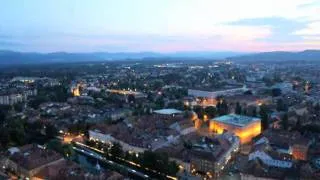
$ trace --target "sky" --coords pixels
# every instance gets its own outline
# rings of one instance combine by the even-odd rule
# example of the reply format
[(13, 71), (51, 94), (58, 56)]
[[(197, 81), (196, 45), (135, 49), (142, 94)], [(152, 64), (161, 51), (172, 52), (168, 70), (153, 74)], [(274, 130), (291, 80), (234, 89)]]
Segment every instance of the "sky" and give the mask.
[(320, 0), (27, 0), (0, 0), (0, 49), (28, 52), (53, 52), (57, 51), (76, 52), (95, 52), (99, 51), (114, 52), (135, 52), (150, 51), (154, 52), (215, 51), (254, 52), (271, 51), (298, 51), (308, 49), (320, 49)]

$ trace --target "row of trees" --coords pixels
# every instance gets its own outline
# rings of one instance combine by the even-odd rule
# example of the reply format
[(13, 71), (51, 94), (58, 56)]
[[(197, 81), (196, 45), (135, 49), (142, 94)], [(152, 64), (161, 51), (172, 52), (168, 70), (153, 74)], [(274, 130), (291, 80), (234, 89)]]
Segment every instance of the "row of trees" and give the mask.
[(0, 123), (0, 143), (3, 148), (6, 148), (10, 146), (19, 146), (23, 145), (27, 143), (35, 143), (42, 144), (46, 142), (47, 140), (51, 139), (57, 135), (57, 130), (53, 125), (49, 124), (44, 124), (38, 121), (31, 123), (29, 123), (22, 119), (16, 118), (17, 119), (11, 118), (10, 119), (6, 119), (4, 122)]
[(63, 155), (67, 158), (70, 159), (74, 159), (76, 154), (73, 148), (72, 149), (72, 145), (68, 144), (62, 144), (60, 140), (56, 139), (54, 139), (50, 140), (47, 144), (47, 148), (55, 151)]
[(70, 91), (68, 90), (68, 86), (66, 85), (59, 85), (61, 86), (47, 87), (40, 87), (38, 90), (38, 95), (32, 98), (28, 103), (29, 106), (35, 109), (37, 109), (41, 103), (52, 101), (55, 102), (66, 102), (68, 98), (72, 96)]
[(118, 160), (119, 158), (123, 158), (129, 161), (133, 161), (134, 162), (150, 169), (156, 170), (156, 171), (171, 175), (175, 175), (178, 171), (179, 169), (177, 163), (174, 161), (170, 161), (167, 153), (158, 153), (150, 151), (145, 151), (142, 153), (138, 153), (140, 154), (125, 152), (122, 148), (122, 147), (119, 143), (115, 143), (110, 147), (102, 143), (98, 142), (88, 141), (87, 144), (91, 146), (95, 146), (96, 148), (103, 149), (105, 152), (106, 156), (112, 155), (108, 158), (113, 158), (114, 160)]

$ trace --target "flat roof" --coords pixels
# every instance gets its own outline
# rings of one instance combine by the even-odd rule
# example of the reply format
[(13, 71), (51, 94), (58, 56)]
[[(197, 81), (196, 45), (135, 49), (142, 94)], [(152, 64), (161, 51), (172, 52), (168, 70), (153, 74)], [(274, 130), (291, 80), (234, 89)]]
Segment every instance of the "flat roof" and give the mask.
[(219, 122), (233, 125), (243, 127), (251, 123), (252, 122), (256, 121), (260, 121), (260, 118), (247, 116), (240, 115), (234, 114), (229, 114), (227, 115), (226, 115), (218, 117), (212, 119), (212, 121), (216, 121)]
[(155, 110), (154, 113), (161, 114), (165, 115), (178, 114), (182, 113), (182, 111), (175, 109), (161, 109), (159, 110)]

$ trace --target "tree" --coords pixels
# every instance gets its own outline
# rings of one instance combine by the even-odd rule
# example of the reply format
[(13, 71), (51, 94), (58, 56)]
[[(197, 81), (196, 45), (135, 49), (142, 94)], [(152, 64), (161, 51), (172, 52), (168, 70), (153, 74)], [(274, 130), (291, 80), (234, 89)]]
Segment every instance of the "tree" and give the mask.
[(272, 96), (275, 97), (282, 95), (281, 94), (281, 89), (279, 88), (273, 88), (272, 91)]
[(183, 141), (183, 146), (187, 149), (192, 149), (192, 143), (189, 141)]
[(220, 95), (216, 97), (216, 101), (221, 102), (222, 101), (224, 97)]
[(317, 103), (314, 108), (315, 113), (319, 118), (320, 114), (320, 103)]
[(62, 154), (63, 154), (63, 150), (62, 143), (57, 139), (54, 139), (50, 140), (47, 144), (47, 148), (58, 152)]
[(171, 161), (170, 163), (169, 161), (168, 168), (168, 174), (172, 175), (176, 175), (176, 174), (179, 170), (179, 166), (178, 165), (175, 161)]
[(11, 109), (11, 106), (8, 106), (0, 105), (0, 126), (1, 124), (1, 123), (5, 122), (8, 111)]
[(134, 103), (135, 101), (135, 96), (131, 94), (129, 94), (127, 98), (128, 102), (130, 103)]
[(253, 117), (257, 117), (257, 110), (255, 106), (252, 111), (252, 115)]
[(226, 115), (228, 112), (228, 105), (226, 101), (224, 99), (218, 109), (219, 115)]
[(155, 103), (158, 109), (159, 108), (163, 108), (164, 106), (164, 102), (165, 104), (163, 97), (159, 97), (155, 102)]
[(217, 113), (217, 109), (216, 108), (212, 106), (209, 106), (205, 108), (205, 112), (209, 118), (214, 118), (215, 117)]
[(218, 113), (221, 117), (221, 115), (226, 115), (228, 112), (228, 105), (226, 101), (224, 100), (220, 100), (222, 101), (218, 101), (217, 105), (216, 105)]
[(23, 122), (19, 119), (13, 119), (8, 122), (8, 127), (10, 138), (10, 140), (14, 143), (18, 145), (23, 145), (26, 141), (26, 135), (25, 128)]
[(193, 109), (196, 114), (197, 114), (198, 118), (201, 118), (202, 119), (204, 115), (205, 111), (204, 111), (203, 107), (199, 106), (194, 106), (194, 108)]
[(288, 114), (287, 113), (285, 114), (284, 115), (281, 122), (282, 126), (283, 129), (286, 130), (288, 129)]
[(242, 108), (239, 102), (236, 103), (235, 113), (237, 114), (241, 114), (242, 112)]
[(287, 105), (284, 103), (283, 99), (279, 99), (277, 102), (277, 106), (276, 107), (277, 111), (287, 111), (288, 109)]
[(47, 148), (55, 151), (67, 157), (72, 159), (73, 157), (74, 159), (75, 154), (74, 149), (73, 151), (72, 145), (68, 144), (64, 144), (64, 145), (58, 140), (56, 139), (52, 139), (54, 140), (49, 141), (47, 145)]
[(247, 115), (247, 109), (245, 107), (242, 112), (243, 115)]
[(64, 144), (62, 147), (63, 151), (63, 155), (70, 159), (74, 159), (75, 157), (75, 152), (71, 144)]
[(0, 130), (0, 146), (5, 148), (9, 145), (10, 141), (10, 137), (8, 129), (6, 128), (1, 127)]
[(39, 105), (45, 102), (49, 101), (49, 100), (46, 96), (42, 96), (40, 95), (38, 96), (37, 96), (29, 101), (28, 104), (29, 106), (35, 109), (38, 109)]
[(246, 91), (245, 90), (244, 95), (253, 95), (252, 91), (250, 90)]
[(268, 114), (267, 114), (265, 106), (261, 106), (260, 108), (260, 112), (258, 113), (260, 113), (261, 121), (261, 127), (263, 131), (267, 129), (268, 129), (269, 125), (269, 123)]
[(301, 131), (301, 126), (302, 128), (301, 123), (301, 118), (299, 115), (297, 118), (296, 126), (295, 124), (295, 129), (299, 131), (300, 129)]
[(20, 103), (13, 105), (15, 111), (20, 112), (24, 111), (23, 110), (24, 104), (23, 103)]
[(121, 157), (123, 156), (123, 152), (122, 147), (119, 143), (114, 143), (111, 148), (110, 150), (110, 154), (115, 157)]
[(56, 127), (55, 126), (51, 124), (47, 124), (46, 126), (45, 133), (47, 138), (53, 138), (57, 136), (58, 135), (58, 131)]

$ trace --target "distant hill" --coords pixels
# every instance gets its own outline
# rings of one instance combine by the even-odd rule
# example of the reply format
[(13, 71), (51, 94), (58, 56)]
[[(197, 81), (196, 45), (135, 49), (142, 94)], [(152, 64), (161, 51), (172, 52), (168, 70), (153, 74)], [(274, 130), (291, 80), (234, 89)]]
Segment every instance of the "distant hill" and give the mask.
[(30, 53), (10, 51), (0, 51), (0, 65), (34, 64), (45, 63), (52, 63), (63, 62), (67, 63), (78, 62), (103, 61), (130, 60), (160, 60), (164, 59), (169, 60), (186, 60), (209, 59), (215, 60), (216, 59), (228, 59), (236, 61), (284, 61), (307, 60), (313, 61), (320, 60), (320, 50), (307, 50), (300, 52), (288, 52), (282, 51), (268, 52), (248, 54), (243, 53), (231, 52), (189, 52), (167, 53), (142, 52), (132, 53), (121, 52), (117, 53), (100, 52), (86, 53), (69, 53), (65, 52), (43, 53)]
[(186, 58), (186, 59), (190, 58), (195, 59), (193, 58), (216, 59), (222, 59), (230, 56), (239, 55), (243, 53), (229, 52), (190, 52), (168, 53), (141, 52), (135, 53), (127, 53), (123, 52), (115, 53), (102, 52), (86, 53), (69, 53), (65, 52), (43, 53), (29, 53), (9, 51), (0, 51), (0, 64), (8, 64), (6, 65), (15, 64), (32, 64), (43, 63), (64, 62), (68, 62), (68, 63), (72, 62), (109, 61), (120, 60), (157, 59), (161, 59), (168, 58), (172, 60), (176, 58)]
[(320, 50), (304, 50), (306, 51), (296, 52), (289, 52), (281, 51), (267, 52), (251, 54), (244, 55), (238, 56), (229, 57), (228, 59), (236, 61), (297, 61), (304, 60), (311, 61), (315, 61), (319, 60), (320, 62)]

